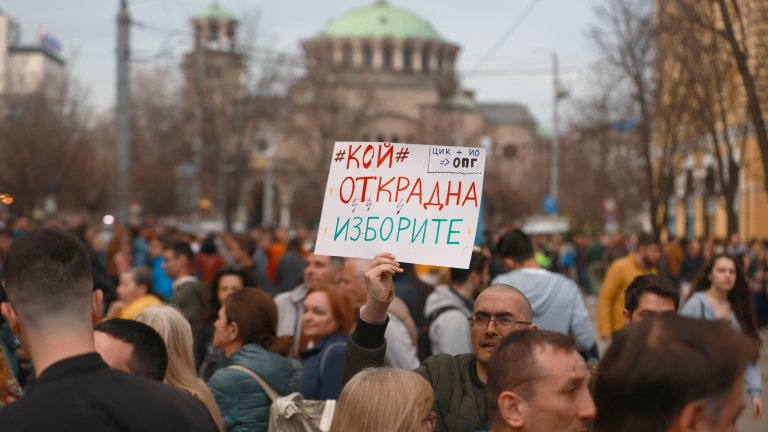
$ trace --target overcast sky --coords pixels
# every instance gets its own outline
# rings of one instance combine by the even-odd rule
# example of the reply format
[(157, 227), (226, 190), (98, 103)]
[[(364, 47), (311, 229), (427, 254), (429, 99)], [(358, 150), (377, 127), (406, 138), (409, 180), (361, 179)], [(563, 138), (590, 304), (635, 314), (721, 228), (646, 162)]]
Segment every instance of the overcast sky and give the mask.
[[(463, 71), (476, 70), (479, 63), (511, 28), (516, 28), (494, 54), (479, 66), (481, 70), (499, 72), (465, 77), (463, 86), (476, 91), (476, 98), (483, 102), (519, 102), (527, 105), (540, 123), (549, 128), (551, 123), (552, 99), (551, 52), (559, 53), (563, 81), (577, 93), (588, 93), (588, 74), (596, 56), (594, 47), (585, 34), (595, 19), (592, 6), (602, 0), (390, 0), (390, 4), (408, 9), (428, 19), (444, 38), (461, 46), (459, 68)], [(22, 26), (23, 42), (33, 43), (38, 27), (42, 26), (61, 41), (75, 76), (90, 89), (91, 100), (100, 110), (114, 106), (116, 16), (119, 0), (0, 0), (0, 8)], [(258, 45), (299, 54), (299, 41), (317, 35), (329, 20), (347, 11), (371, 3), (375, 0), (220, 0), (221, 4), (237, 16), (259, 16)], [(128, 0), (133, 19), (164, 28), (188, 31), (190, 18), (204, 9), (213, 0)], [(162, 49), (167, 38), (163, 34), (135, 28), (132, 34), (133, 55), (138, 59), (155, 57), (158, 52), (172, 52), (176, 56), (135, 66), (173, 61), (189, 47), (182, 39), (170, 40), (170, 46)]]

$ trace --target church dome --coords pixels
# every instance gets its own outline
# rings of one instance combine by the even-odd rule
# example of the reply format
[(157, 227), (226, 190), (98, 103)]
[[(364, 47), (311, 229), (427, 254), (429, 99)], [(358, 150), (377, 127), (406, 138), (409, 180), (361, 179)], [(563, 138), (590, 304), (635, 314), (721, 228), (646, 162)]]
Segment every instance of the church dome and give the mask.
[(202, 11), (198, 16), (198, 18), (205, 19), (218, 19), (226, 21), (234, 20), (234, 15), (227, 10), (216, 0)]
[(389, 5), (385, 0), (378, 0), (374, 4), (350, 11), (330, 21), (322, 32), (322, 36), (333, 38), (363, 38), (367, 37), (376, 38), (416, 39), (440, 41), (442, 38), (429, 21), (407, 10)]

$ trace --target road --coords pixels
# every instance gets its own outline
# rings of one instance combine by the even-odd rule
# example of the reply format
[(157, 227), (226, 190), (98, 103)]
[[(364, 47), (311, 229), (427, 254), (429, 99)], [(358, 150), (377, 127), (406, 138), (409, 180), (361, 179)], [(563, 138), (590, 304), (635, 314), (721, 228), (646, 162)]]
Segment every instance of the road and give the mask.
[[(752, 419), (751, 404), (745, 396), (745, 409), (737, 424), (738, 426), (737, 430), (741, 432), (764, 432), (768, 431), (768, 415), (764, 415), (762, 419), (756, 421)], [(762, 339), (764, 343), (761, 349), (761, 353), (759, 361), (759, 366), (762, 373), (764, 388), (768, 382), (768, 329), (763, 329), (760, 333)], [(596, 325), (597, 321), (597, 302), (595, 298), (587, 298), (585, 303), (595, 328), (595, 334), (598, 334)], [(602, 341), (598, 341), (601, 353), (605, 352), (606, 346)], [(768, 407), (768, 399), (764, 392), (763, 399), (764, 406)]]

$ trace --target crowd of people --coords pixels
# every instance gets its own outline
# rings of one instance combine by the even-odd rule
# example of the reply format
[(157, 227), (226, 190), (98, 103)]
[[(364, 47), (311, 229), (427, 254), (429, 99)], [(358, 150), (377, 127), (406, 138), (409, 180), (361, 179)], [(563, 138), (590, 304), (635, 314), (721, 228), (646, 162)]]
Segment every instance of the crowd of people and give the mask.
[[(268, 431), (275, 397), (299, 394), (307, 401), (336, 401), (333, 419), (326, 425), (333, 431), (655, 431), (732, 430), (746, 395), (753, 418), (762, 417), (762, 378), (757, 363), (761, 343), (759, 328), (767, 323), (768, 260), (762, 243), (742, 244), (736, 235), (727, 243), (673, 240), (661, 243), (652, 235), (587, 237), (530, 236), (519, 229), (502, 230), (473, 251), (468, 269), (444, 269), (402, 263), (385, 251), (371, 260), (315, 255), (310, 231), (278, 229), (196, 236), (177, 229), (115, 226), (107, 233), (83, 225), (31, 228), (19, 223), (0, 231), (3, 282), (0, 363), (0, 427), (4, 431), (90, 430)], [(595, 326), (588, 313), (588, 304), (597, 303), (598, 318)], [(597, 347), (610, 342), (604, 354)]]

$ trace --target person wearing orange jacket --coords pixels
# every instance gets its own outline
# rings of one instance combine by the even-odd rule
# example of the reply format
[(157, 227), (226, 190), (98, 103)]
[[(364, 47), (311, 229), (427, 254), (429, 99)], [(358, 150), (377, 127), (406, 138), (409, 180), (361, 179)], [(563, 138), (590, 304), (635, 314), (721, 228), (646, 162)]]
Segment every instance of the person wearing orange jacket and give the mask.
[(660, 246), (658, 241), (652, 234), (640, 234), (635, 250), (611, 263), (606, 273), (600, 293), (598, 307), (598, 323), (600, 336), (605, 341), (610, 341), (612, 334), (625, 326), (625, 320), (623, 316), (625, 293), (628, 286), (637, 276), (656, 273), (656, 267), (660, 257)]

